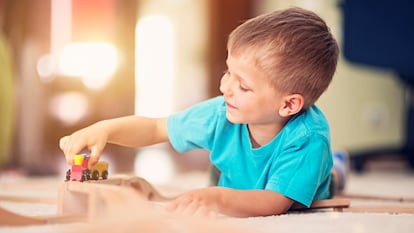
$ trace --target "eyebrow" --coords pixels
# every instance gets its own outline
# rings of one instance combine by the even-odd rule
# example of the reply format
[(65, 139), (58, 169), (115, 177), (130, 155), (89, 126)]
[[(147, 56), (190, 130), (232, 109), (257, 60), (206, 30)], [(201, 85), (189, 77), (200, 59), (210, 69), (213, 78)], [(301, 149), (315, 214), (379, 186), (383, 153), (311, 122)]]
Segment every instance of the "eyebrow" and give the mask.
[[(251, 82), (246, 81), (246, 79), (238, 73), (236, 72), (229, 72), (235, 75), (239, 80), (241, 82), (249, 88), (253, 87), (251, 86), (253, 85), (249, 83)], [(227, 68), (226, 70), (230, 71), (228, 63), (228, 59), (226, 59), (226, 64)]]

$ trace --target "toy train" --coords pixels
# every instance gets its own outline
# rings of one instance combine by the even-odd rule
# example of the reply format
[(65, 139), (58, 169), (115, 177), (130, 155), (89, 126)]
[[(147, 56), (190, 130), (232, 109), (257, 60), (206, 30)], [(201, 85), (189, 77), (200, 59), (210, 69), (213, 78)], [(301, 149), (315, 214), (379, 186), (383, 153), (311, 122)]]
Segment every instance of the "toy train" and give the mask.
[(99, 178), (106, 179), (108, 178), (108, 163), (103, 161), (101, 161), (96, 164), (90, 169), (88, 169), (88, 166), (89, 156), (85, 155), (81, 154), (83, 155), (74, 155), (73, 158), (73, 164), (70, 169), (66, 172), (66, 179), (65, 181), (73, 180), (74, 181), (81, 181), (81, 182), (89, 180), (98, 180)]

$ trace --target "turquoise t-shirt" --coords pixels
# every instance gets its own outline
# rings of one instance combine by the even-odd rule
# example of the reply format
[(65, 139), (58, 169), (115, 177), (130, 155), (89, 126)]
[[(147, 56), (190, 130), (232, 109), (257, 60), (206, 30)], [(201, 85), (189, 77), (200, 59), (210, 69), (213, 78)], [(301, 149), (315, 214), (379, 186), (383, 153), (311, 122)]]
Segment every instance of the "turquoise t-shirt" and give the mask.
[(219, 96), (198, 104), (184, 111), (171, 115), (168, 119), (168, 132), (171, 145), (179, 152), (184, 152), (195, 149), (205, 149), (210, 151), (210, 160), (221, 172), (218, 185), (225, 187), (243, 190), (273, 190), (309, 207), (312, 201), (328, 198), (332, 164), (328, 123), (322, 112), (315, 106), (294, 116), (271, 142), (259, 148), (253, 148), (249, 136), (247, 124), (233, 124), (226, 119), (226, 109), (223, 97)]

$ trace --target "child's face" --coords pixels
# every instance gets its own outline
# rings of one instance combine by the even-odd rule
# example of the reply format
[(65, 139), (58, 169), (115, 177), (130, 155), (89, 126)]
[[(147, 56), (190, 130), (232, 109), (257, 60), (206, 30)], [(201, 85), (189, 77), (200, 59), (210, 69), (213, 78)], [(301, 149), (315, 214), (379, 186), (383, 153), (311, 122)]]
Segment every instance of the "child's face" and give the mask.
[(226, 116), (229, 121), (235, 123), (258, 124), (272, 124), (277, 123), (280, 119), (278, 112), (283, 100), (283, 94), (276, 91), (264, 73), (254, 65), (254, 63), (249, 56), (232, 56), (229, 52), (227, 62), (228, 69), (221, 79), (220, 88), (226, 102)]

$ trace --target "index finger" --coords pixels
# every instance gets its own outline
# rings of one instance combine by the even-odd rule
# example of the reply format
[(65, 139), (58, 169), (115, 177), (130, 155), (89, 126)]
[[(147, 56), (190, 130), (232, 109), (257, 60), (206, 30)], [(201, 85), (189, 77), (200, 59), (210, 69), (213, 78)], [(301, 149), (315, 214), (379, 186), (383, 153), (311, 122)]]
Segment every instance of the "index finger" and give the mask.
[(79, 143), (70, 136), (64, 136), (66, 137), (62, 137), (59, 142), (59, 145), (65, 156), (66, 160), (68, 164), (73, 164), (73, 156), (80, 153), (85, 147), (86, 146), (81, 143)]

